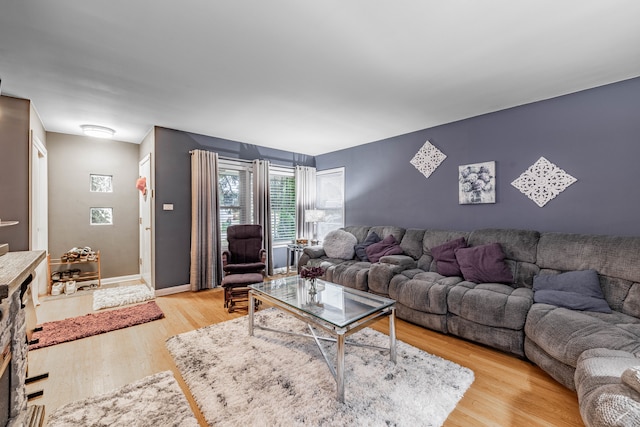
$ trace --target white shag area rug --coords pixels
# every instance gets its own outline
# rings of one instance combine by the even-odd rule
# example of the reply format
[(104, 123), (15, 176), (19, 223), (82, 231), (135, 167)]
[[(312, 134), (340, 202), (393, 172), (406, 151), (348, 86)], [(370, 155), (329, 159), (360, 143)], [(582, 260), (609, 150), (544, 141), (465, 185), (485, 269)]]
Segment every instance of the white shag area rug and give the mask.
[(50, 415), (47, 423), (47, 427), (68, 427), (72, 426), (93, 427), (155, 427), (162, 426), (197, 427), (199, 424), (171, 371), (165, 371), (147, 377), (106, 394), (70, 403), (59, 408)]
[(93, 310), (98, 310), (106, 308), (121, 306), (136, 303), (147, 301), (155, 298), (155, 294), (147, 285), (141, 284), (139, 285), (125, 286), (110, 288), (100, 289), (93, 291)]
[[(397, 345), (397, 365), (390, 362), (388, 351), (347, 345), (345, 361), (345, 404), (336, 401), (336, 383), (313, 339), (256, 329), (253, 337), (248, 337), (248, 321), (247, 316), (171, 337), (167, 341), (167, 346), (191, 392), (209, 425), (224, 426), (250, 425), (255, 426), (441, 426), (474, 380), (474, 373), (470, 370), (399, 341)], [(257, 323), (268, 327), (306, 333), (306, 324), (280, 311), (271, 309), (255, 313)], [(388, 347), (389, 337), (368, 327), (348, 337), (352, 341)], [(330, 358), (335, 361), (335, 345), (330, 343), (324, 345)]]

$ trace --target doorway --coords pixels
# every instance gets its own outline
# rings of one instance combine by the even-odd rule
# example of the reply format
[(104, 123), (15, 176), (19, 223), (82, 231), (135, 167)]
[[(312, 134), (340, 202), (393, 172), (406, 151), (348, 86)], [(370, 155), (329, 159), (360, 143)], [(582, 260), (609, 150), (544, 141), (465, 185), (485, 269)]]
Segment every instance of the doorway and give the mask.
[[(48, 251), (48, 170), (47, 151), (44, 144), (36, 134), (32, 131), (31, 136), (31, 174), (30, 223), (30, 246), (31, 250), (41, 250)], [(40, 304), (37, 296), (47, 294), (48, 282), (46, 261), (44, 261), (35, 269), (35, 279), (32, 291), (34, 304)]]
[(151, 289), (156, 289), (153, 282), (152, 265), (152, 201), (153, 193), (151, 189), (151, 152), (139, 162), (139, 178), (146, 178), (146, 189), (139, 191), (139, 223), (140, 253), (139, 257), (140, 269), (140, 275), (142, 279)]

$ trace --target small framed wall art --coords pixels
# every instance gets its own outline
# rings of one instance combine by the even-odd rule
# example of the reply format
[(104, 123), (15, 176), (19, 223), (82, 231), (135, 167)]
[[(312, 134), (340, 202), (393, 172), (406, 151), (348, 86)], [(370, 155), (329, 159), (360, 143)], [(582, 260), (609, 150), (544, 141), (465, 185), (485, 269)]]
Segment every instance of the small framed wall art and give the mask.
[(459, 166), (459, 204), (483, 204), (496, 202), (495, 181), (495, 161), (486, 162)]

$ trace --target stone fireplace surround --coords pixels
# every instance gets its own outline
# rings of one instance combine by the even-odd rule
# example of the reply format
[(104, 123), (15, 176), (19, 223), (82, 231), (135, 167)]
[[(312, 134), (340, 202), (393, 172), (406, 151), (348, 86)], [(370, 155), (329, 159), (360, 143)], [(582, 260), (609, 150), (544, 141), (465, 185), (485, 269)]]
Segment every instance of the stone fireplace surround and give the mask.
[(45, 251), (25, 251), (23, 252), (10, 252), (0, 257), (0, 353), (6, 348), (10, 348), (11, 358), (9, 365), (10, 373), (10, 392), (8, 421), (7, 426), (12, 427), (22, 426), (26, 424), (27, 414), (27, 398), (25, 384), (27, 372), (27, 347), (26, 312), (23, 306), (23, 297), (27, 293), (37, 265), (45, 259)]

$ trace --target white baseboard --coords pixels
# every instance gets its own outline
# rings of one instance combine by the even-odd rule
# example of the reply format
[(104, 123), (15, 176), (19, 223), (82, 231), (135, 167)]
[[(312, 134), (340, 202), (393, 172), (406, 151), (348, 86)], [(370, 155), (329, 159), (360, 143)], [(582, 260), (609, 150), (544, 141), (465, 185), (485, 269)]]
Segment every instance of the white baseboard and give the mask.
[(191, 291), (191, 286), (190, 284), (186, 284), (184, 285), (174, 286), (166, 288), (158, 289), (155, 290), (155, 293), (156, 297), (164, 296), (178, 293)]
[[(133, 275), (123, 276), (107, 278), (102, 278), (101, 280), (101, 284), (106, 285), (108, 285), (122, 282), (138, 280), (142, 280), (140, 274), (135, 274)], [(97, 281), (94, 282), (97, 283)]]

